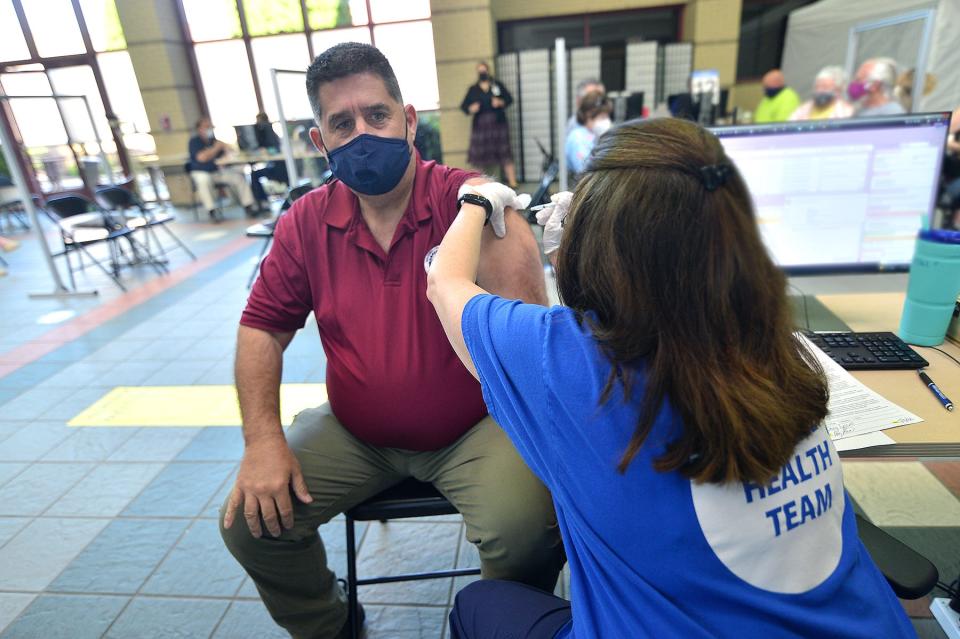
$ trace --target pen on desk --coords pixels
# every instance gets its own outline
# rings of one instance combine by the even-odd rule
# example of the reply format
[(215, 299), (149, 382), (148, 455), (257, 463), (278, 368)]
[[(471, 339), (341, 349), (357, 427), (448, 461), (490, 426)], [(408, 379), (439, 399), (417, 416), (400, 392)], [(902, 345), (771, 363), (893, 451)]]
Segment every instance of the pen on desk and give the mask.
[(954, 411), (954, 406), (950, 399), (946, 397), (929, 376), (922, 370), (918, 370), (918, 373), (921, 380), (937, 398), (947, 411)]

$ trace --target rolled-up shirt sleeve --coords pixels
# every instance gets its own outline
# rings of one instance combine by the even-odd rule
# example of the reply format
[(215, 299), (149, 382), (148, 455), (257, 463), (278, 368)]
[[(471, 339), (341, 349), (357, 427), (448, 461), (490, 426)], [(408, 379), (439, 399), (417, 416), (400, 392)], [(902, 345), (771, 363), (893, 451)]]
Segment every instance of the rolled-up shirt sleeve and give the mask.
[(459, 211), (457, 204), (458, 197), (457, 195), (461, 186), (467, 181), (481, 176), (478, 172), (454, 168), (444, 168), (447, 172), (445, 178), (445, 183), (438, 209), (440, 214), (448, 224), (452, 224)]
[(301, 242), (295, 225), (289, 213), (279, 219), (275, 229), (274, 240), (270, 251), (261, 264), (260, 273), (253, 287), (240, 320), (241, 325), (272, 332), (292, 332), (302, 328), (313, 307), (313, 303), (310, 285), (306, 272)]

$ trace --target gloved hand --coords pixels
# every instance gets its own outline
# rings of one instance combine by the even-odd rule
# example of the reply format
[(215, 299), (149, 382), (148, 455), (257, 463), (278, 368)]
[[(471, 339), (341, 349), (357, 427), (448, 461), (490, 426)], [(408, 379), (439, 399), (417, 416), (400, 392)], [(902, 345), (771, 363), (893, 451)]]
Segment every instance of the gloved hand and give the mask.
[(506, 233), (504, 214), (504, 209), (508, 207), (518, 210), (525, 209), (529, 204), (531, 197), (527, 194), (518, 195), (514, 190), (503, 184), (494, 182), (479, 184), (464, 184), (458, 191), (458, 199), (465, 193), (476, 193), (484, 197), (491, 202), (493, 208), (490, 218), (490, 223), (497, 237), (503, 238)]
[(563, 221), (570, 209), (573, 193), (568, 191), (564, 191), (551, 196), (551, 203), (538, 211), (536, 217), (538, 223), (544, 227), (542, 243), (545, 255), (549, 255), (558, 249), (563, 235)]

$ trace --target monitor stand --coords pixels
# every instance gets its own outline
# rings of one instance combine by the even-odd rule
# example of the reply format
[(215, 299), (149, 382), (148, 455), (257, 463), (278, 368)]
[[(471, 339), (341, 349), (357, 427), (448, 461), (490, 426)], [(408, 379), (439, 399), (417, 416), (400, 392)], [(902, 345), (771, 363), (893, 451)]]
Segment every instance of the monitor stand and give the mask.
[(823, 331), (851, 331), (850, 327), (824, 305), (813, 295), (801, 295), (793, 289), (789, 289), (788, 298), (791, 305), (795, 326), (799, 329), (809, 330), (814, 332)]

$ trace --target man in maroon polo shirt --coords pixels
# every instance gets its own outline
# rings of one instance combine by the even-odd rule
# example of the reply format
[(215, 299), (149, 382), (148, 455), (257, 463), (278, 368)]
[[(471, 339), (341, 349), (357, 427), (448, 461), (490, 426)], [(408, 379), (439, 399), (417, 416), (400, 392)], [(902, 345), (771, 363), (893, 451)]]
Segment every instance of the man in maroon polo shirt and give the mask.
[[(425, 255), (439, 243), (457, 214), (459, 187), (487, 181), (473, 174), (422, 160), (412, 149), (417, 123), (415, 108), (403, 103), (396, 77), (384, 56), (370, 45), (350, 43), (335, 46), (317, 57), (307, 71), (307, 89), (319, 128), (310, 131), (314, 142), (326, 154), (337, 180), (300, 198), (277, 225), (273, 248), (265, 260), (240, 322), (236, 361), (236, 379), (246, 445), (236, 484), (223, 509), (222, 533), (227, 547), (249, 573), (274, 620), (296, 637), (346, 637), (346, 598), (329, 568), (317, 528), (334, 516), (409, 476), (434, 483), (464, 516), (468, 540), (478, 546), (484, 577), (512, 579), (552, 591), (563, 559), (551, 496), (526, 466), (485, 408), (480, 387), (458, 360), (426, 295)], [(486, 231), (478, 282), (504, 296), (546, 304), (546, 293), (537, 245), (525, 220), (508, 208), (503, 238)], [(285, 436), (278, 415), (283, 350), (312, 311), (315, 315), (327, 360), (328, 404), (299, 414)]]

